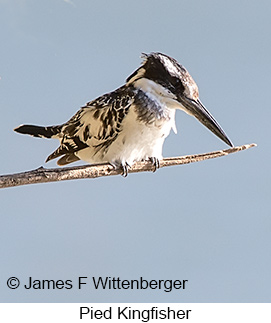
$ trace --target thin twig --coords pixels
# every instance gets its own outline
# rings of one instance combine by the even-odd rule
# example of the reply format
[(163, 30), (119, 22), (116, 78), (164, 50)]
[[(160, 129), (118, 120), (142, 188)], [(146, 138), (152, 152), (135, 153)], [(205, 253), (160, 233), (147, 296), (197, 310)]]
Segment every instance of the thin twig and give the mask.
[[(16, 186), (32, 184), (76, 179), (93, 178), (123, 174), (121, 168), (115, 168), (111, 165), (107, 163), (102, 164), (95, 164), (71, 167), (47, 169), (42, 167), (37, 169), (25, 172), (0, 176), (0, 188), (4, 188)], [(167, 158), (160, 161), (160, 168), (176, 165), (182, 165), (209, 159), (225, 156), (229, 154), (248, 149), (257, 145), (255, 144), (248, 144), (227, 149), (201, 154)], [(154, 171), (154, 164), (150, 161), (143, 161), (141, 162), (137, 162), (129, 169), (129, 173), (133, 173), (149, 171)]]

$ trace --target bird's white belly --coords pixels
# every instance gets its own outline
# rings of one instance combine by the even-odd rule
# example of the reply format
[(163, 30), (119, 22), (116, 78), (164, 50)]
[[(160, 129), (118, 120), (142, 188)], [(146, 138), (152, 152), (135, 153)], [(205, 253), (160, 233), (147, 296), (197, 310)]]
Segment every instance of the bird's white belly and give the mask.
[(90, 163), (107, 162), (114, 164), (123, 164), (127, 163), (131, 165), (136, 161), (144, 160), (153, 157), (160, 159), (162, 159), (162, 149), (165, 138), (169, 135), (171, 128), (175, 128), (175, 110), (170, 111), (170, 120), (161, 119), (149, 124), (137, 120), (137, 116), (132, 106), (129, 112), (123, 121), (123, 126), (122, 130), (118, 135), (116, 139), (108, 148), (105, 154), (93, 153), (93, 148), (87, 148), (78, 152), (78, 157), (81, 159)]

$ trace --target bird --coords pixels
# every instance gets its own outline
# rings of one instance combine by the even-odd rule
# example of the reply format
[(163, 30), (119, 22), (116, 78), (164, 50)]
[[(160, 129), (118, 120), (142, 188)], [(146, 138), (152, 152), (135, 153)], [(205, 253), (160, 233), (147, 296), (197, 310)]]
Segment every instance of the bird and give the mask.
[(14, 129), (18, 133), (31, 135), (35, 137), (60, 139), (60, 146), (46, 158), (46, 162), (58, 158), (57, 165), (62, 166), (81, 160), (91, 164), (108, 162), (115, 168), (120, 167), (124, 176), (127, 176), (130, 167), (137, 161), (149, 160), (153, 163), (155, 171), (159, 167), (159, 163), (162, 158), (162, 150), (165, 139), (172, 129), (176, 134), (175, 115), (176, 110), (182, 110), (195, 118), (229, 146), (233, 147), (232, 142), (215, 119), (200, 101), (198, 87), (186, 68), (177, 62), (174, 58), (159, 52), (152, 52), (148, 54), (142, 54), (142, 63), (126, 80), (125, 84), (113, 91), (103, 95), (87, 103), (82, 107), (66, 122), (60, 125), (46, 126), (22, 125)]

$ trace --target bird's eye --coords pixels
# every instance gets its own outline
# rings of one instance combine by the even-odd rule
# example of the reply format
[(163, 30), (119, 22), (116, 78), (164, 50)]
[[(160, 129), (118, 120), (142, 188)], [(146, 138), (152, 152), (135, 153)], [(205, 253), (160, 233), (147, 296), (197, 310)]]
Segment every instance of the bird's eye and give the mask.
[(179, 80), (178, 77), (175, 81), (175, 85), (177, 86), (181, 84), (180, 78)]
[(175, 83), (175, 87), (178, 91), (183, 92), (184, 90), (184, 86), (181, 80), (177, 78), (176, 77)]

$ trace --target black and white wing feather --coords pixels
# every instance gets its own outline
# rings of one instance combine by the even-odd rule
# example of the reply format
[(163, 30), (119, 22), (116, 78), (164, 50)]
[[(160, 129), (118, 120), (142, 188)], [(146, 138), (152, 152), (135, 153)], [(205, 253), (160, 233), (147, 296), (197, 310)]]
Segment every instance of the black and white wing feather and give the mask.
[(122, 122), (126, 115), (134, 99), (133, 92), (124, 86), (115, 91), (104, 95), (94, 100), (89, 102), (83, 107), (66, 123), (61, 126), (61, 130), (58, 134), (61, 143), (58, 149), (48, 156), (47, 161), (63, 156), (57, 161), (58, 165), (64, 165), (79, 160), (77, 155), (81, 150), (88, 149), (87, 153), (94, 162), (95, 159), (102, 160), (103, 155), (105, 155), (109, 146), (115, 141), (122, 128)]

